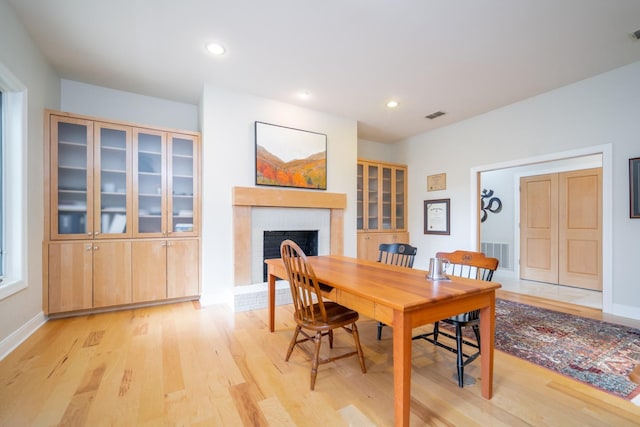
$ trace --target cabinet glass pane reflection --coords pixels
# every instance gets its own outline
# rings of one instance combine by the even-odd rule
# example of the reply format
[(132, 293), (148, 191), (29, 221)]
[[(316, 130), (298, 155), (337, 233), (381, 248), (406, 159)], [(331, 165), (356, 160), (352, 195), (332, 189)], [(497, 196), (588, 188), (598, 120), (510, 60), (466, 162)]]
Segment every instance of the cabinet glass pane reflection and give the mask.
[(162, 162), (162, 139), (161, 135), (138, 133), (138, 154), (137, 152), (138, 163), (137, 167), (138, 173), (138, 233), (160, 233), (163, 231), (162, 226), (162, 195), (163, 191)]
[(87, 163), (88, 151), (87, 126), (71, 123), (57, 122), (58, 139), (57, 148), (58, 159), (57, 172), (58, 186), (57, 190), (58, 206), (58, 234), (83, 234), (87, 232), (87, 206), (88, 202), (87, 181)]

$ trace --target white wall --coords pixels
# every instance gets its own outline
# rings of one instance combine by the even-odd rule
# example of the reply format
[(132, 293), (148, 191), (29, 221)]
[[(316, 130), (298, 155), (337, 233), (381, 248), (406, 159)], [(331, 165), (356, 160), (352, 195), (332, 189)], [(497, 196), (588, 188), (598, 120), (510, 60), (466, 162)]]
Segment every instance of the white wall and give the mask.
[(61, 111), (91, 116), (103, 119), (124, 121), (136, 123), (143, 125), (194, 131), (200, 131), (198, 110), (198, 106), (111, 89), (69, 80), (61, 79)]
[(388, 144), (365, 140), (358, 140), (358, 158), (368, 160), (374, 160), (395, 163), (401, 163), (404, 161), (399, 154), (398, 148), (396, 144)]
[(27, 208), (27, 288), (0, 301), (0, 358), (9, 350), (24, 338), (43, 320), (42, 313), (42, 271), (43, 207), (43, 112), (44, 108), (53, 108), (59, 104), (58, 78), (35, 46), (12, 9), (4, 0), (0, 0), (0, 63), (18, 79), (27, 90), (27, 191), (25, 195)]
[[(639, 253), (640, 220), (629, 219), (628, 158), (640, 156), (640, 61), (612, 71), (485, 114), (468, 120), (408, 139), (401, 143), (405, 161), (409, 168), (409, 226), (412, 240), (419, 248), (416, 266), (425, 266), (427, 258), (439, 250), (471, 249), (471, 215), (476, 214), (471, 205), (470, 171), (478, 166), (495, 164), (608, 144), (612, 145), (611, 189), (613, 206), (603, 206), (612, 212), (612, 251), (603, 255), (612, 259), (612, 312), (640, 319), (640, 295), (636, 265)], [(435, 198), (451, 198), (451, 236), (423, 235), (422, 200)], [(442, 191), (427, 192), (424, 184), (428, 175), (447, 172), (447, 189)]]
[(267, 99), (229, 91), (206, 85), (202, 99), (203, 148), (203, 298), (208, 302), (222, 301), (229, 302), (234, 288), (234, 268), (232, 228), (233, 223), (231, 190), (235, 186), (253, 187), (255, 182), (255, 159), (254, 122), (259, 121), (327, 134), (327, 192), (346, 193), (347, 199), (344, 221), (344, 255), (356, 256), (356, 202), (357, 124), (355, 120), (335, 116)]

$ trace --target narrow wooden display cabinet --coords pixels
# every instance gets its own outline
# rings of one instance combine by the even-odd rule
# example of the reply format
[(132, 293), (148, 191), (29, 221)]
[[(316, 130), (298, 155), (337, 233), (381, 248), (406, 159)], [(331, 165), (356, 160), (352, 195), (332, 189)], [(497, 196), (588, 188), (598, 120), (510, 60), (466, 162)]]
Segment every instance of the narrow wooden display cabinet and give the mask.
[(377, 260), (379, 243), (409, 243), (409, 234), (407, 230), (407, 169), (406, 165), (378, 162), (359, 159), (357, 165), (357, 202), (358, 258), (373, 260)]

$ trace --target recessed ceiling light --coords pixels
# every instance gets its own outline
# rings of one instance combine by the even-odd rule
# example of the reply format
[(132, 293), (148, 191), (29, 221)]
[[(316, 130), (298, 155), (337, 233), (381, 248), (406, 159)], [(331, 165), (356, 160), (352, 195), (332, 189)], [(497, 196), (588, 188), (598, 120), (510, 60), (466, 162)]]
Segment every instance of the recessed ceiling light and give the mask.
[(219, 56), (223, 55), (226, 51), (224, 47), (220, 44), (216, 42), (211, 42), (206, 45), (207, 50), (214, 55)]
[(391, 100), (386, 103), (387, 107), (392, 108), (396, 108), (399, 104), (398, 102), (394, 100)]

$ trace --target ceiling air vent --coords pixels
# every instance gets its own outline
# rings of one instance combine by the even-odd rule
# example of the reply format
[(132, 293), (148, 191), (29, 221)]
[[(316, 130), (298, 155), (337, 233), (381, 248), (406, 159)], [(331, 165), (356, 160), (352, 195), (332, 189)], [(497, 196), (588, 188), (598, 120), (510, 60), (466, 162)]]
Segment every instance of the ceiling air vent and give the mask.
[(435, 112), (425, 116), (425, 118), (431, 119), (432, 120), (445, 114), (445, 112), (440, 111), (436, 111), (438, 112)]

